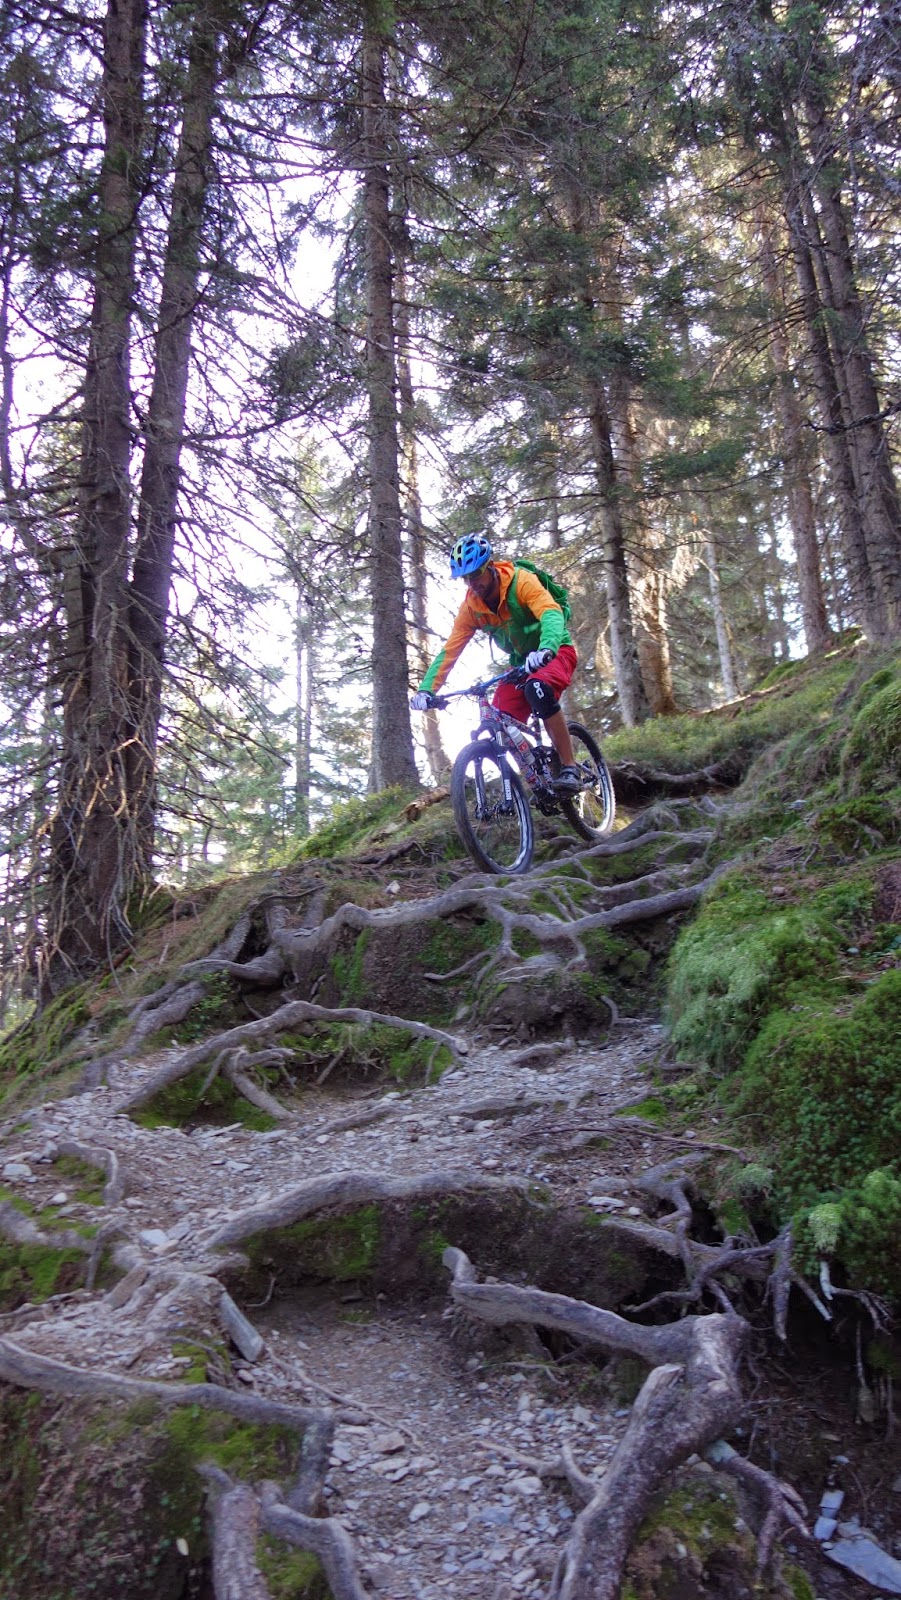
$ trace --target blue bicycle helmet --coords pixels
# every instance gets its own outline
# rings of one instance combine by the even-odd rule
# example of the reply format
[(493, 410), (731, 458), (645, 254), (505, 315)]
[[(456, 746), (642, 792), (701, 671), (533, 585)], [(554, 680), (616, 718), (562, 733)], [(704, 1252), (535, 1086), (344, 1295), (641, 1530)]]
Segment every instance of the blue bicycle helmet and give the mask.
[(467, 577), (485, 565), (492, 557), (492, 547), (485, 535), (469, 535), (457, 540), (450, 553), (450, 563), (451, 575), (456, 578)]

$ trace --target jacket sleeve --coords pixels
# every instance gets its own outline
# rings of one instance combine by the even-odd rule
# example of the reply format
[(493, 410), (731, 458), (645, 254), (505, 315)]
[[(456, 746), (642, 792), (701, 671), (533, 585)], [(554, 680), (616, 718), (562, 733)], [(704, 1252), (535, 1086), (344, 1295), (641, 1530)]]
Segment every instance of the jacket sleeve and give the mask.
[(536, 576), (525, 568), (518, 568), (516, 575), (516, 598), (520, 605), (526, 608), (540, 622), (540, 648), (548, 648), (555, 652), (564, 641), (566, 630), (566, 622), (562, 609), (545, 588)]
[(464, 602), (457, 614), (450, 635), (431, 663), (419, 687), (424, 691), (436, 693), (445, 681), (463, 650), (478, 630), (478, 625), (469, 605)]

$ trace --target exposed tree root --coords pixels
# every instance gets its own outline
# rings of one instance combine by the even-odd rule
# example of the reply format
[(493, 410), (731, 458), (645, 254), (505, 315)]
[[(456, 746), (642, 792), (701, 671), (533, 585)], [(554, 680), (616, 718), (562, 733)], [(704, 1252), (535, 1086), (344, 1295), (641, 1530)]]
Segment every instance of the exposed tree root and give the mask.
[(741, 781), (742, 773), (738, 763), (728, 759), (687, 773), (679, 774), (668, 773), (640, 762), (619, 762), (610, 769), (617, 798), (624, 805), (644, 805), (652, 798), (661, 794), (683, 796), (705, 793), (714, 788), (733, 788)]
[(209, 1485), (209, 1516), (213, 1587), (216, 1600), (270, 1600), (268, 1587), (256, 1563), (256, 1546), (260, 1529), (262, 1509), (257, 1495), (246, 1485), (232, 1482), (222, 1470), (209, 1463), (198, 1468)]
[(255, 1234), (289, 1226), (316, 1212), (336, 1208), (347, 1209), (359, 1206), (396, 1200), (423, 1199), (472, 1189), (523, 1192), (523, 1182), (479, 1175), (471, 1171), (438, 1171), (407, 1177), (371, 1172), (348, 1172), (314, 1178), (273, 1199), (271, 1203), (253, 1208), (219, 1228), (206, 1242), (212, 1249), (237, 1244)]
[(369, 1600), (368, 1592), (363, 1586), (358, 1572), (356, 1554), (350, 1537), (343, 1525), (334, 1518), (313, 1518), (270, 1497), (264, 1492), (261, 1527), (269, 1534), (286, 1540), (298, 1547), (316, 1554), (323, 1567), (333, 1600)]
[(183, 1384), (131, 1378), (103, 1369), (80, 1368), (27, 1350), (0, 1334), (0, 1379), (18, 1387), (49, 1393), (101, 1401), (122, 1399), (128, 1401), (151, 1400), (163, 1407), (194, 1405), (207, 1410), (218, 1410), (243, 1421), (288, 1427), (300, 1433), (307, 1429), (333, 1430), (335, 1419), (330, 1413), (269, 1400), (261, 1396), (208, 1383)]
[[(576, 1519), (552, 1585), (553, 1600), (618, 1600), (627, 1555), (652, 1493), (671, 1469), (736, 1426), (744, 1407), (737, 1368), (750, 1331), (742, 1319), (732, 1314), (689, 1317), (665, 1327), (645, 1327), (583, 1302), (530, 1288), (476, 1283), (472, 1265), (463, 1252), (452, 1247), (445, 1251), (444, 1260), (452, 1274), (451, 1300), (466, 1314), (495, 1326), (524, 1324), (560, 1330), (585, 1343), (637, 1356), (652, 1367), (632, 1410), (629, 1425), (591, 1499)], [(588, 1490), (583, 1474), (577, 1474), (582, 1494)]]
[[(244, 1064), (254, 1064), (254, 1057), (246, 1047), (308, 1021), (380, 1024), (406, 1031), (418, 1037), (428, 1038), (446, 1047), (457, 1061), (468, 1052), (465, 1042), (443, 1030), (424, 1023), (389, 1014), (357, 1008), (324, 1007), (308, 1001), (290, 1001), (270, 1015), (219, 1033), (182, 1052), (121, 1103), (118, 1109), (127, 1113), (145, 1106), (162, 1090), (177, 1082), (212, 1055), (223, 1062), (231, 1052), (240, 1049)], [(284, 1108), (279, 1106), (279, 1115), (285, 1116)]]

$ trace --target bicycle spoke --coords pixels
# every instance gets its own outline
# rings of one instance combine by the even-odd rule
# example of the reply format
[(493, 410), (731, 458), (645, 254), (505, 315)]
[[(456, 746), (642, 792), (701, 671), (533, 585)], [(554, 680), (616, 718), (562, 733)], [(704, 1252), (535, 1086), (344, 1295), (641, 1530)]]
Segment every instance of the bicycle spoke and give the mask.
[(452, 792), (455, 816), (462, 836), (475, 860), (488, 871), (513, 874), (527, 870), (532, 854), (532, 821), (519, 779), (509, 769), (497, 750), (486, 742), (476, 742), (465, 749), (457, 759), (453, 775)]
[(570, 825), (586, 840), (599, 839), (611, 830), (615, 816), (615, 799), (609, 771), (600, 748), (592, 736), (578, 724), (568, 724), (576, 762), (583, 779), (583, 787), (578, 794), (562, 801), (562, 809)]

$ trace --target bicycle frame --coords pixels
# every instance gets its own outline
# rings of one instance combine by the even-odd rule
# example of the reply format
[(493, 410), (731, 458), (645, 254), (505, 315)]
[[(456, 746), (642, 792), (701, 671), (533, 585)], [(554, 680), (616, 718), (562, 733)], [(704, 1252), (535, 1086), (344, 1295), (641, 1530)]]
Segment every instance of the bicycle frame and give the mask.
[(440, 708), (453, 698), (469, 696), (477, 698), (480, 717), (479, 726), (472, 731), (472, 739), (478, 739), (484, 735), (494, 739), (508, 759), (512, 758), (533, 793), (544, 802), (542, 809), (557, 810), (557, 799), (550, 777), (550, 757), (552, 747), (544, 742), (542, 723), (535, 713), (527, 724), (494, 706), (488, 698), (488, 691), (501, 682), (518, 680), (524, 669), (515, 668), (510, 671), (469, 687), (435, 697), (436, 708)]

